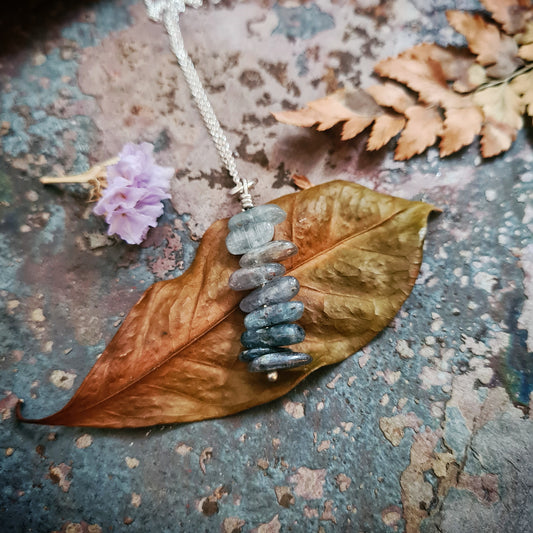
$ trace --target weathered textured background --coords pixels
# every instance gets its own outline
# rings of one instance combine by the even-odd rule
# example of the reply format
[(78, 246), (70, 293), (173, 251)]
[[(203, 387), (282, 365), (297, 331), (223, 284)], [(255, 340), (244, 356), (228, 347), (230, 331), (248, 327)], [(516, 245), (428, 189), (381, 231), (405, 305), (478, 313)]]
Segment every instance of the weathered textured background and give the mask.
[[(124, 1), (50, 2), (21, 1), (4, 14), (0, 60), (1, 97), (0, 232), (0, 530), (8, 532), (92, 531), (225, 532), (331, 531), (528, 532), (533, 521), (533, 430), (528, 407), (532, 385), (533, 271), (533, 154), (530, 129), (522, 132), (508, 154), (482, 162), (475, 145), (443, 161), (434, 149), (406, 163), (393, 162), (391, 148), (369, 155), (363, 151), (364, 139), (341, 143), (336, 136), (276, 124), (269, 112), (299, 106), (343, 84), (371, 85), (373, 63), (423, 40), (462, 44), (445, 20), (446, 8), (481, 9), (475, 0), (226, 1), (182, 15), (183, 34), (237, 155), (241, 172), (259, 180), (258, 194), (264, 201), (292, 191), (291, 174), (306, 174), (314, 184), (340, 177), (401, 197), (422, 199), (442, 207), (445, 212), (430, 223), (423, 268), (415, 289), (391, 326), (362, 351), (336, 367), (318, 372), (282, 400), (226, 419), (135, 431), (107, 431), (19, 425), (12, 411), (18, 398), (25, 398), (27, 416), (48, 415), (66, 403), (128, 311), (150, 282), (179, 275), (191, 263), (199, 237), (211, 222), (237, 209), (227, 194), (228, 183), (160, 27), (146, 19), (142, 2)], [(114, 155), (126, 141), (153, 141), (160, 162), (178, 168), (171, 201), (161, 222), (141, 248), (108, 239), (103, 221), (92, 215), (83, 189), (42, 187), (37, 179), (43, 174), (80, 172), (95, 162)]]

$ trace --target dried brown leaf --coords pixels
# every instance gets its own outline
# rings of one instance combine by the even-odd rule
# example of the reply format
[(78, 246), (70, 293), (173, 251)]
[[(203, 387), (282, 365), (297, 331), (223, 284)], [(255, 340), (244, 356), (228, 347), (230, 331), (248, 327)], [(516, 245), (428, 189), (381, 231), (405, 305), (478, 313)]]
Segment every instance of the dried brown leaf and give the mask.
[(521, 100), (522, 107), (525, 108), (529, 116), (533, 116), (533, 71), (529, 71), (529, 72), (519, 75), (510, 82), (510, 86), (514, 92), (518, 95)]
[(375, 117), (355, 117), (343, 123), (341, 138), (342, 140), (346, 140), (351, 139), (355, 137), (360, 133), (365, 130), (368, 126), (374, 122)]
[(277, 120), (283, 123), (303, 127), (311, 127), (320, 122), (323, 117), (321, 114), (308, 107), (300, 110), (290, 110), (271, 113)]
[(238, 304), (243, 295), (229, 289), (227, 282), (230, 275), (238, 266), (238, 258), (227, 253), (224, 240), (227, 233), (227, 220), (218, 221), (209, 228), (203, 238), (192, 266), (180, 277), (152, 285), (130, 312), (123, 324), (67, 405), (49, 417), (27, 421), (41, 424), (107, 427), (134, 427), (199, 420), (228, 415), (282, 396), (313, 371), (325, 365), (340, 362), (361, 348), (390, 322), (410, 292), (420, 267), (427, 217), (433, 206), (383, 195), (353, 183), (335, 181), (280, 198), (275, 202), (290, 214), (286, 221), (277, 226), (275, 238), (293, 240), (299, 247), (299, 254), (286, 262), (287, 271), (299, 278), (301, 289), (298, 298), (304, 302), (306, 310), (300, 322), (307, 332), (306, 340), (295, 348), (313, 355), (313, 362), (306, 367), (281, 372), (278, 382), (271, 383), (262, 375), (248, 372), (246, 365), (238, 360), (243, 320)]
[(426, 53), (430, 47), (423, 45), (418, 45), (394, 58), (388, 58), (379, 62), (375, 67), (375, 71), (382, 76), (390, 78), (402, 83), (419, 94), (420, 100), (429, 104), (440, 105), (446, 107), (464, 107), (464, 97), (456, 93), (448, 86), (447, 79), (441, 63), (431, 57)]
[(452, 109), (445, 110), (445, 119), (443, 125), (443, 129), (439, 148), (441, 157), (444, 157), (456, 152), (461, 148), (472, 143), (474, 139), (480, 132), (483, 122), (483, 113), (476, 107), (469, 107), (471, 108)]
[(381, 148), (385, 145), (402, 130), (406, 122), (405, 118), (401, 116), (394, 116), (389, 114), (385, 114), (376, 119), (372, 128), (367, 144), (367, 150), (377, 150)]
[(517, 130), (506, 124), (496, 122), (491, 119), (487, 119), (484, 124), (481, 131), (481, 150), (483, 157), (493, 157), (509, 149), (512, 143), (516, 138)]
[[(514, 35), (515, 41), (519, 44), (528, 44), (533, 42), (533, 20), (531, 20), (526, 24), (524, 31), (521, 33)], [(533, 19), (533, 9), (531, 13)]]
[(490, 119), (495, 123), (500, 123), (508, 126), (512, 129), (517, 130), (521, 128), (523, 124), (523, 120), (524, 106), (520, 97), (509, 84), (500, 84), (495, 86), (486, 88), (478, 91), (473, 94), (472, 99), (475, 104), (481, 108), (486, 119)]
[(529, 43), (520, 47), (518, 51), (518, 54), (520, 58), (526, 61), (533, 61), (533, 43)]
[(274, 117), (279, 121), (288, 124), (306, 127), (317, 125), (317, 131), (323, 131), (329, 129), (339, 123), (344, 121), (342, 136), (343, 140), (353, 138), (369, 126), (376, 118), (384, 113), (368, 93), (359, 89), (341, 89), (323, 98), (308, 103), (306, 108), (296, 111), (285, 111), (273, 113)]
[(435, 61), (439, 63), (445, 79), (449, 81), (454, 81), (460, 78), (466, 70), (474, 64), (475, 60), (467, 49), (450, 46), (445, 47), (432, 43), (422, 43), (403, 52), (411, 58), (422, 62), (431, 61)]
[(391, 82), (385, 82), (385, 83), (369, 87), (366, 90), (373, 98), (378, 105), (385, 107), (389, 107), (402, 114), (410, 107), (416, 103), (416, 99), (402, 86)]
[[(400, 132), (395, 159), (407, 159), (431, 146), (440, 136), (440, 155), (444, 157), (471, 143), (480, 133), (482, 137), (481, 151), (484, 156), (492, 156), (508, 148), (523, 125), (523, 113), (533, 114), (531, 80), (529, 74), (533, 60), (533, 3), (529, 0), (485, 0), (484, 5), (494, 13), (494, 17), (512, 36), (502, 32), (501, 27), (478, 14), (454, 10), (446, 12), (450, 24), (467, 38), (468, 48), (443, 47), (433, 43), (424, 43), (414, 46), (395, 57), (384, 59), (375, 66), (376, 73), (390, 80), (366, 89), (376, 105), (391, 109), (407, 118), (404, 123), (399, 116), (383, 111), (380, 115), (375, 108), (371, 112), (350, 114), (339, 107), (339, 100), (346, 97), (336, 97), (335, 106), (327, 98), (310, 103), (298, 119), (300, 125), (308, 125), (315, 120), (319, 129), (326, 129), (339, 122), (344, 122), (342, 139), (354, 137), (373, 123), (366, 150), (378, 150)], [(364, 102), (364, 98), (359, 91), (356, 96)], [(343, 108), (350, 107), (341, 101)]]
[(442, 130), (442, 120), (440, 115), (436, 109), (417, 105), (407, 109), (405, 114), (408, 119), (405, 127), (398, 141), (395, 153), (395, 159), (400, 160), (405, 160), (423, 152), (427, 148), (435, 143)]
[(524, 30), (525, 23), (533, 17), (533, 7), (530, 0), (480, 0), (481, 4), (492, 14), (493, 19), (502, 25), (507, 34), (514, 35)]
[(516, 138), (518, 130), (523, 127), (523, 114), (531, 98), (530, 86), (531, 78), (526, 73), (516, 78), (510, 83), (505, 83), (483, 89), (476, 92), (472, 95), (473, 102), (482, 109), (485, 119), (481, 132), (481, 152), (484, 157), (492, 157), (509, 149), (512, 143)]
[(472, 91), (484, 83), (488, 81), (487, 73), (485, 68), (477, 63), (473, 63), (468, 69), (464, 71), (462, 75), (454, 82), (452, 86), (454, 90), (460, 93), (467, 93)]
[(497, 78), (508, 76), (523, 62), (517, 57), (518, 50), (516, 42), (510, 37), (502, 33), (496, 25), (486, 22), (481, 15), (455, 10), (451, 10), (446, 13), (448, 21), (453, 28), (466, 37), (469, 48), (477, 57), (477, 62), (483, 66), (491, 66), (486, 70), (489, 76)]
[(333, 93), (325, 98), (309, 102), (308, 106), (325, 117), (323, 122), (317, 126), (317, 130), (327, 129), (340, 122), (344, 121), (341, 138), (345, 140), (353, 138), (359, 134), (371, 124), (377, 116), (383, 115), (383, 110), (377, 105), (370, 95), (359, 89), (355, 89), (349, 90), (343, 89)]

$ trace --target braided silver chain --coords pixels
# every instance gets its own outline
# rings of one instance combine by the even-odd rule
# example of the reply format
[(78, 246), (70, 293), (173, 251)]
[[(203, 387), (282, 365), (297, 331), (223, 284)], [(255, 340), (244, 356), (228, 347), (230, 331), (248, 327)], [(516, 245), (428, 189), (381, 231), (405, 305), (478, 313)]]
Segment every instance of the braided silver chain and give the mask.
[(239, 176), (235, 160), (227, 139), (222, 129), (193, 63), (186, 50), (179, 26), (179, 14), (184, 12), (186, 5), (197, 8), (202, 4), (202, 0), (145, 0), (148, 15), (152, 20), (163, 23), (169, 36), (171, 48), (178, 61), (197, 107), (212, 138), (219, 154), (235, 185), (230, 194), (238, 194), (243, 208), (248, 209), (254, 206), (249, 189), (254, 183)]

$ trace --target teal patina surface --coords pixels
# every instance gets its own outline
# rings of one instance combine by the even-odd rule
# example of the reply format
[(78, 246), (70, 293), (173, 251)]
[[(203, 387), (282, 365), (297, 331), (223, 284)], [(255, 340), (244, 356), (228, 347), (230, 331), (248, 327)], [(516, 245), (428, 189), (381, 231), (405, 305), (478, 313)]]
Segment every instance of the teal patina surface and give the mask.
[[(341, 177), (401, 197), (420, 199), (441, 207), (444, 213), (430, 222), (423, 266), (415, 288), (391, 325), (366, 347), (341, 364), (318, 371), (281, 400), (224, 419), (139, 430), (104, 430), (21, 425), (14, 420), (17, 398), (25, 398), (25, 414), (36, 417), (53, 413), (67, 402), (134, 303), (152, 282), (180, 275), (191, 263), (201, 234), (210, 223), (239, 209), (226, 194), (229, 185), (159, 26), (147, 20), (142, 2), (104, 0), (69, 2), (33, 0), (11, 7), (3, 21), (0, 69), (0, 530), (8, 532), (97, 531), (218, 532), (434, 532), (529, 531), (533, 520), (533, 430), (529, 412), (532, 386), (533, 212), (533, 154), (530, 129), (522, 131), (508, 153), (482, 162), (476, 144), (442, 160), (434, 148), (407, 162), (394, 162), (390, 147), (368, 155), (364, 138), (342, 143), (337, 135), (282, 126), (272, 119), (271, 111), (300, 107), (340, 84), (371, 85), (373, 64), (424, 40), (463, 45), (446, 23), (445, 9), (482, 9), (477, 1), (366, 0), (362, 1), (224, 1), (182, 14), (183, 35), (239, 160), (240, 171), (258, 180), (257, 193), (266, 201), (294, 190), (290, 176), (304, 173), (313, 184)], [(177, 168), (171, 199), (159, 224), (140, 247), (109, 239), (103, 220), (93, 215), (82, 187), (43, 187), (38, 180), (43, 174), (74, 173), (115, 155), (125, 142), (154, 142), (159, 163)]]

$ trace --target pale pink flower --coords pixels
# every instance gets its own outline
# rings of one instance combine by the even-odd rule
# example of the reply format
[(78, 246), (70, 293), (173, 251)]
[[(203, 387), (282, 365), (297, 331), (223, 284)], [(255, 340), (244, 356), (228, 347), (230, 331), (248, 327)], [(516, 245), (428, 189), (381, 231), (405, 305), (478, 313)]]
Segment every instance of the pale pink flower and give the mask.
[(94, 208), (95, 214), (105, 216), (105, 220), (109, 224), (108, 235), (117, 234), (124, 240), (130, 244), (139, 244), (144, 240), (149, 228), (157, 226), (157, 220), (163, 212), (162, 200), (169, 197), (170, 180), (174, 173), (174, 169), (157, 165), (153, 157), (153, 145), (149, 143), (134, 144), (129, 142), (123, 148), (119, 155), (119, 161), (115, 164), (107, 167), (107, 187), (102, 191), (102, 196)]

